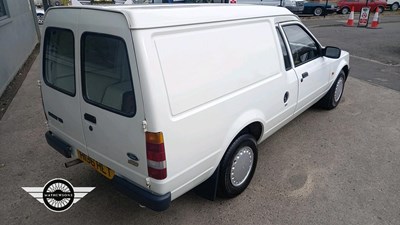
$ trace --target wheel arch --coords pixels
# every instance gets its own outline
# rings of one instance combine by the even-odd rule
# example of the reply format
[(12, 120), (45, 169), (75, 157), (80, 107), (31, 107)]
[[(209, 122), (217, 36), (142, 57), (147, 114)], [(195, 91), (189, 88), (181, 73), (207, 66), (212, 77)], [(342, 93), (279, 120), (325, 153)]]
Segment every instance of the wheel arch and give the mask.
[(260, 140), (263, 130), (263, 126), (261, 122), (257, 121), (251, 123), (242, 129), (232, 140), (232, 142), (237, 138), (242, 135), (245, 134), (250, 134), (255, 138), (257, 142)]
[(261, 111), (255, 109), (247, 111), (240, 116), (233, 122), (225, 136), (224, 140), (221, 147), (222, 150), (218, 158), (218, 164), (225, 154), (226, 151), (236, 138), (246, 133), (250, 134), (255, 137), (257, 144), (261, 140), (264, 130), (264, 126), (263, 122), (265, 117)]
[(345, 73), (345, 80), (347, 80), (350, 70), (348, 65), (344, 65), (346, 66), (343, 66), (341, 70), (343, 70)]
[(264, 117), (263, 112), (256, 110), (251, 110), (244, 113), (235, 120), (230, 127), (230, 128), (226, 135), (223, 143), (221, 147), (221, 151), (219, 155), (217, 160), (215, 169), (208, 179), (194, 188), (196, 194), (205, 198), (209, 200), (215, 200), (218, 187), (219, 179), (219, 170), (221, 161), (226, 153), (229, 147), (234, 141), (237, 138), (244, 134), (251, 134), (255, 138), (257, 143), (261, 140), (264, 129), (264, 126), (262, 122)]

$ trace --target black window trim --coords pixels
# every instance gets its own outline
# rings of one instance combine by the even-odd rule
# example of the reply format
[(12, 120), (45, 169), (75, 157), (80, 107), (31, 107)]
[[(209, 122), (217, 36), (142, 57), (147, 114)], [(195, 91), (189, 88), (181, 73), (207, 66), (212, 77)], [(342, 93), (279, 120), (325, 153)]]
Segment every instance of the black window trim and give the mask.
[[(288, 44), (286, 38), (286, 36), (284, 36), (283, 31), (282, 31), (280, 26), (278, 25), (277, 24), (276, 29), (278, 38), (278, 42), (280, 42), (279, 37), (279, 35), (282, 40), (284, 45), (284, 46), (288, 55), (290, 66), (289, 68), (286, 68), (286, 65), (283, 66), (285, 66), (285, 70), (288, 71), (292, 70), (294, 68), (294, 64), (292, 59), (291, 52), (289, 52), (290, 48), (289, 50)], [(283, 55), (282, 55), (283, 57), (285, 56)], [(285, 65), (285, 62), (284, 63)]]
[(6, 0), (0, 0), (4, 8), (4, 11), (5, 15), (1, 16), (0, 17), (0, 21), (5, 20), (11, 17), (10, 16), (10, 15), (8, 7), (7, 3), (8, 4)]
[[(43, 58), (42, 62), (43, 74), (43, 79), (46, 85), (52, 88), (69, 96), (74, 97), (76, 96), (77, 85), (76, 84), (76, 73), (75, 68), (76, 70), (75, 59), (75, 39), (73, 31), (71, 29), (55, 27), (47, 27), (45, 33), (45, 35), (43, 47)], [(46, 53), (48, 40), (49, 39), (45, 37), (48, 37), (47, 32), (51, 30), (54, 29), (67, 31), (72, 33), (73, 39), (73, 64), (74, 92), (72, 93), (67, 91), (52, 84), (47, 81), (46, 75), (45, 62), (44, 58)]]
[[(292, 60), (294, 68), (298, 67), (314, 60), (318, 58), (322, 57), (322, 47), (321, 45), (316, 39), (304, 26), (299, 23), (286, 23), (288, 24), (284, 24), (281, 26), (286, 40), (289, 45), (290, 53), (291, 56), (290, 57)], [(304, 32), (308, 34), (308, 35), (317, 45), (319, 56), (308, 60), (300, 63), (296, 65), (294, 62), (293, 56), (290, 45), (289, 40), (286, 33), (283, 28), (287, 26), (293, 26), (291, 25), (296, 25), (301, 28)]]
[[(81, 73), (81, 80), (82, 92), (82, 96), (85, 102), (92, 105), (111, 112), (125, 117), (132, 118), (136, 115), (137, 111), (137, 105), (135, 91), (132, 76), (131, 66), (129, 62), (129, 56), (127, 46), (125, 40), (121, 37), (114, 35), (102, 33), (94, 32), (87, 31), (87, 32), (82, 33), (80, 40), (81, 48), (80, 46), (80, 51)], [(130, 114), (123, 113), (123, 112), (107, 106), (89, 99), (86, 95), (86, 86), (85, 77), (86, 77), (84, 72), (85, 64), (84, 59), (85, 55), (84, 51), (85, 47), (85, 37), (90, 34), (93, 35), (97, 35), (110, 38), (117, 39), (122, 41), (125, 47), (126, 51), (126, 56), (128, 60), (129, 66), (128, 66), (130, 77), (130, 82), (132, 89), (135, 106), (135, 110)]]

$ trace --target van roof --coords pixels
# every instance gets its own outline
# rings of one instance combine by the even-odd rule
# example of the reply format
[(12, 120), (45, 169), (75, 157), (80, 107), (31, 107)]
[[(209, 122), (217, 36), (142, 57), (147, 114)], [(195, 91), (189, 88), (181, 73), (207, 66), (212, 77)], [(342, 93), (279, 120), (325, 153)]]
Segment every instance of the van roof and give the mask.
[(244, 19), (249, 18), (255, 18), (275, 16), (294, 16), (289, 10), (283, 7), (256, 5), (236, 4), (232, 5), (228, 4), (154, 4), (150, 5), (110, 5), (100, 6), (86, 5), (78, 6), (56, 7), (51, 7), (50, 10), (74, 9), (97, 10), (118, 12), (124, 14), (131, 29), (136, 29), (162, 27), (203, 23)]

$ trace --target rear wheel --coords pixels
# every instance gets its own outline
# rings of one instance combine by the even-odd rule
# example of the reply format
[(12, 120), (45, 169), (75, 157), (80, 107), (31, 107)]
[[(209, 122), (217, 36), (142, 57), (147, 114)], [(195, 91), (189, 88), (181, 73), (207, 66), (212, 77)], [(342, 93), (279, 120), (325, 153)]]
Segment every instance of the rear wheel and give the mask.
[(344, 14), (346, 14), (350, 12), (350, 9), (347, 7), (345, 7), (341, 9), (341, 13)]
[(342, 97), (344, 91), (345, 77), (345, 73), (342, 69), (339, 74), (336, 80), (328, 92), (318, 103), (319, 106), (325, 109), (330, 110), (335, 108), (339, 103)]
[(220, 169), (218, 191), (218, 195), (222, 197), (231, 198), (235, 197), (241, 193), (246, 189), (250, 182), (252, 178), (257, 164), (258, 154), (257, 150), (256, 141), (252, 135), (248, 134), (243, 134), (234, 140), (229, 147), (220, 163)]
[(316, 7), (313, 12), (314, 15), (317, 16), (321, 16), (323, 13), (323, 8), (319, 7)]
[(397, 11), (399, 7), (399, 4), (398, 3), (394, 3), (393, 5), (392, 3), (391, 10), (393, 11)]
[(384, 11), (384, 7), (380, 6), (378, 8), (378, 12), (381, 13), (385, 12)]

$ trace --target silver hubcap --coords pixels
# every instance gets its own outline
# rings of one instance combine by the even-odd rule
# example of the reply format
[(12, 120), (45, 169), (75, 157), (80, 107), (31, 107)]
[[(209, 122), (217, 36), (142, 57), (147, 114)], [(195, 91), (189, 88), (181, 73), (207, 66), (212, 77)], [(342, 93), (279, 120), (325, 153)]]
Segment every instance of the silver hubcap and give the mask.
[(398, 10), (398, 6), (399, 7), (397, 4), (393, 4), (395, 5), (392, 5), (392, 10), (394, 11)]
[(250, 147), (246, 146), (242, 148), (241, 148), (236, 155), (233, 160), (231, 170), (230, 176), (232, 185), (235, 186), (239, 186), (245, 182), (249, 175), (253, 164), (253, 160), (254, 156), (253, 151)]
[(317, 8), (317, 10), (316, 8), (314, 13), (317, 17), (318, 16), (322, 14), (322, 9), (321, 8)]
[(343, 92), (344, 82), (344, 81), (343, 77), (340, 77), (336, 85), (334, 97), (335, 102), (338, 102)]

